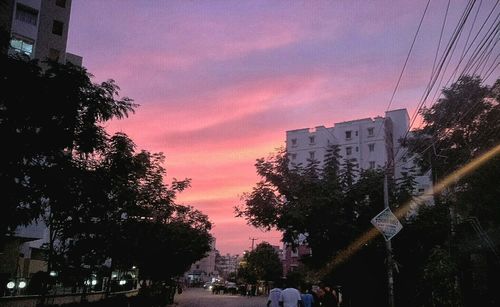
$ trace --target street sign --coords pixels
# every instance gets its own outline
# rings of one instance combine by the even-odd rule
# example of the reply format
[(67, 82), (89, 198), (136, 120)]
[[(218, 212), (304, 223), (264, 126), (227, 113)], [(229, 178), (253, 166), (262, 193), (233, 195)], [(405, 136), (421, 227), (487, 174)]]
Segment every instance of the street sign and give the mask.
[(386, 208), (372, 219), (371, 223), (381, 232), (387, 242), (392, 239), (403, 227), (395, 215), (391, 212), (390, 208)]

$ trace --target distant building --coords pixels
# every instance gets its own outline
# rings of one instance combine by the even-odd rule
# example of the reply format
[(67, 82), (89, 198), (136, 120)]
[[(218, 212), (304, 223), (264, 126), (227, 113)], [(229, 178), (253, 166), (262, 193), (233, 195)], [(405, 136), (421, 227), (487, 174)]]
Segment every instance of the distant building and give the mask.
[(283, 251), (282, 250), (280, 247), (281, 246), (275, 245), (271, 245), (276, 252), (277, 254), (281, 256)]
[[(403, 138), (410, 124), (410, 119), (405, 108), (386, 112), (385, 117), (366, 118), (337, 123), (332, 127), (318, 126), (314, 128), (291, 130), (286, 132), (286, 148), (291, 164), (306, 166), (309, 159), (319, 160), (320, 168), (324, 163), (326, 151), (330, 145), (339, 145), (340, 154), (342, 160), (346, 159), (357, 165), (359, 169), (372, 169), (390, 164), (395, 165), (392, 170), (396, 179), (401, 177), (406, 168), (414, 165), (412, 159), (406, 155), (406, 148), (401, 148), (399, 140)], [(430, 174), (417, 174), (417, 191), (422, 192), (431, 186)]]
[(21, 54), (30, 59), (38, 59), (42, 61), (48, 59), (62, 63), (70, 62), (75, 65), (82, 66), (82, 57), (66, 52), (69, 26), (71, 6), (71, 0), (5, 0), (0, 6), (0, 24), (10, 35), (10, 40), (9, 53)]
[(211, 281), (219, 277), (219, 274), (216, 268), (216, 256), (218, 252), (215, 248), (215, 238), (211, 245), (211, 249), (204, 258), (192, 264), (189, 270), (184, 274), (186, 279), (188, 283), (193, 284), (197, 284)]
[(219, 274), (222, 278), (227, 279), (233, 274), (236, 275), (238, 267), (239, 267), (240, 257), (237, 253), (235, 256), (228, 253), (225, 255), (218, 255), (216, 259), (216, 268)]
[[(40, 271), (47, 271), (46, 255), (44, 251), (38, 248), (30, 247), (28, 243), (37, 239), (23, 236), (15, 235), (15, 236), (6, 236), (0, 247), (0, 285), (4, 286), (11, 280), (19, 278), (28, 278)], [(0, 296), (2, 296), (5, 289), (1, 288), (0, 291)]]
[(303, 257), (311, 255), (312, 251), (310, 247), (303, 243), (294, 248), (289, 244), (285, 244), (283, 247), (282, 256), (283, 274), (284, 278), (290, 272), (296, 271), (301, 263), (301, 260)]

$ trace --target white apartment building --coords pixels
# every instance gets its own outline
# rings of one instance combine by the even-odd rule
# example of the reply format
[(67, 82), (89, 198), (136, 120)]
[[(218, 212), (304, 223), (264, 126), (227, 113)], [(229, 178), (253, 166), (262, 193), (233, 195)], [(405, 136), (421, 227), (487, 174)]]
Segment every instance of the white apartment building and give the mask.
[(219, 277), (219, 273), (216, 267), (216, 256), (218, 252), (215, 247), (215, 241), (217, 240), (213, 239), (210, 250), (205, 257), (199, 260), (192, 264), (189, 270), (184, 274), (184, 278), (191, 284), (199, 283), (210, 282), (214, 279)]
[(0, 24), (10, 35), (10, 40), (9, 53), (14, 53), (23, 55), (30, 59), (38, 59), (42, 61), (49, 59), (63, 63), (71, 62), (72, 64), (82, 66), (82, 57), (66, 52), (71, 6), (71, 0), (5, 0), (0, 5)]
[[(331, 145), (339, 145), (341, 160), (348, 159), (358, 165), (359, 169), (367, 169), (383, 167), (389, 162), (395, 162), (394, 174), (396, 179), (401, 177), (405, 167), (413, 165), (413, 161), (405, 156), (406, 149), (400, 147), (399, 140), (403, 138), (410, 124), (410, 120), (406, 109), (386, 111), (385, 117), (366, 118), (337, 123), (334, 123), (333, 127), (318, 126), (314, 128), (308, 128), (286, 131), (286, 148), (291, 164), (297, 164), (307, 165), (309, 159), (314, 159), (319, 161), (322, 168), (327, 149)], [(431, 186), (429, 173), (417, 177), (417, 189), (420, 193)]]

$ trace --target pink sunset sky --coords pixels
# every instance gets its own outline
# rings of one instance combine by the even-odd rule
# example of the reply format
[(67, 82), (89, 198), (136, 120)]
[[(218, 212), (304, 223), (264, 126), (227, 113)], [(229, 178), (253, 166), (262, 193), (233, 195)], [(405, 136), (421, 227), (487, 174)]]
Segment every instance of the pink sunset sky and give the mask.
[[(207, 214), (214, 224), (213, 233), (217, 240), (216, 247), (223, 253), (241, 253), (251, 246), (250, 237), (280, 245), (280, 232), (266, 232), (247, 226), (243, 219), (234, 217), (233, 206), (240, 204), (240, 194), (250, 190), (258, 180), (254, 166), (255, 159), (266, 155), (284, 144), (286, 130), (324, 125), (331, 126), (335, 122), (384, 114), (427, 1), (175, 1), (73, 0), (67, 51), (84, 56), (84, 65), (95, 77), (95, 82), (113, 78), (121, 88), (121, 94), (132, 98), (141, 106), (128, 119), (107, 123), (108, 132), (122, 131), (132, 137), (139, 149), (165, 153), (169, 181), (173, 178), (192, 178), (192, 187), (178, 196), (179, 203), (191, 205)], [(430, 75), (447, 1), (432, 1), (391, 109), (407, 108), (411, 116), (424, 90)], [(445, 33), (448, 38), (465, 6), (466, 1), (452, 1)], [(480, 13), (486, 12), (489, 3), (485, 3)]]

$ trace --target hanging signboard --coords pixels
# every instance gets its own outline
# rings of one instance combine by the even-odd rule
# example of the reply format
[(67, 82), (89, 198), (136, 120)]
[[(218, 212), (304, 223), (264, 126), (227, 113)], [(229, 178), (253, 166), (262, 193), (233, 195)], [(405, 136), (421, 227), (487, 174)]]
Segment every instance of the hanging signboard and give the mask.
[(372, 219), (371, 222), (382, 234), (387, 242), (390, 240), (401, 230), (403, 226), (389, 208), (385, 208), (385, 209)]

